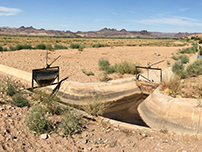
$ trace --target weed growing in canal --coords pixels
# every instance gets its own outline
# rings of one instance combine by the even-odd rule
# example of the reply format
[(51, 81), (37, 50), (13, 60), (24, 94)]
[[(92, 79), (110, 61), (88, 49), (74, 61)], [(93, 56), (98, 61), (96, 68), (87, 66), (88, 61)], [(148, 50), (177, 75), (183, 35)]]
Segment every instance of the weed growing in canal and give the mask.
[(93, 97), (87, 101), (87, 105), (81, 107), (83, 110), (90, 114), (94, 116), (102, 115), (106, 110), (112, 106), (112, 104), (110, 103), (103, 103), (104, 100), (103, 97), (99, 96), (94, 96), (96, 97)]

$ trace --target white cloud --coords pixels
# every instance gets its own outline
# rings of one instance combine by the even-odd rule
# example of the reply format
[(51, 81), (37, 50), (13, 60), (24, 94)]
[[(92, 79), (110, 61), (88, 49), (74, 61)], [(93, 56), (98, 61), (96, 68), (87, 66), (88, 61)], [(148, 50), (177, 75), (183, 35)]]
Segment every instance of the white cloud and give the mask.
[(4, 7), (0, 6), (0, 16), (7, 16), (16, 15), (18, 13), (22, 12), (22, 10), (16, 8), (12, 8)]
[(202, 23), (197, 22), (196, 20), (191, 18), (185, 17), (174, 17), (170, 18), (159, 18), (153, 19), (137, 20), (136, 22), (144, 24), (151, 24), (149, 25), (153, 24), (151, 25), (160, 24), (167, 24), (171, 25), (184, 26), (202, 26)]

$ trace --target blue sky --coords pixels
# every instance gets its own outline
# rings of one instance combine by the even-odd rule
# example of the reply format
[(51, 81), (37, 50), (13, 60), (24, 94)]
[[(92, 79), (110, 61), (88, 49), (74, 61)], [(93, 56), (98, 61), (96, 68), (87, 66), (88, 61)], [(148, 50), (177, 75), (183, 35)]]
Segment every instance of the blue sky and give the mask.
[(0, 27), (15, 27), (26, 26), (24, 27), (32, 26), (38, 29), (43, 28), (49, 30), (62, 30), (66, 31), (69, 30), (73, 32), (80, 31), (96, 31), (106, 27), (107, 28), (114, 28), (118, 30), (125, 29), (129, 31), (138, 31), (143, 30), (163, 32), (202, 32), (202, 0), (193, 0), (189, 1), (183, 0), (2, 0), (0, 3)]

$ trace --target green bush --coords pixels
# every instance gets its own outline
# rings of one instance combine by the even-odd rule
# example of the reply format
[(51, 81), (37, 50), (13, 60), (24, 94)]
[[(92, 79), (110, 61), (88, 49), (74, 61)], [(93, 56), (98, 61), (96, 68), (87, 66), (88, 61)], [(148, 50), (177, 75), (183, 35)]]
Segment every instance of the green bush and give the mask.
[(23, 49), (32, 49), (32, 46), (27, 44), (25, 44), (24, 46), (23, 44)]
[(64, 49), (68, 49), (68, 47), (61, 45), (56, 44), (55, 46), (54, 44), (54, 50)]
[(182, 79), (185, 75), (184, 66), (181, 62), (175, 62), (175, 63), (172, 67), (172, 72), (178, 76), (182, 77)]
[(46, 47), (47, 50), (52, 51), (53, 49), (52, 45), (51, 44), (47, 44)]
[(98, 66), (99, 64), (99, 70), (105, 71), (107, 74), (114, 73), (114, 72), (119, 73), (123, 75), (124, 74), (134, 74), (142, 72), (140, 71), (136, 71), (136, 64), (129, 62), (125, 60), (120, 63), (113, 65), (115, 66), (110, 66), (110, 64), (108, 60), (106, 59), (99, 59)]
[(3, 51), (3, 47), (1, 45), (0, 48), (0, 52)]
[(70, 44), (69, 48), (70, 47), (72, 49), (78, 49), (82, 46), (79, 44), (72, 44), (74, 43)]
[(12, 96), (17, 93), (16, 87), (10, 82), (8, 81), (6, 82), (7, 84), (5, 91), (7, 95)]
[(185, 64), (189, 62), (189, 57), (186, 55), (181, 55), (180, 58), (182, 64)]
[(192, 43), (192, 47), (187, 48), (183, 48), (183, 49), (178, 52), (183, 54), (186, 53), (188, 54), (195, 53), (198, 51), (197, 47), (198, 49), (198, 44), (194, 43)]
[(188, 76), (192, 76), (201, 75), (202, 73), (202, 59), (199, 59), (197, 60), (191, 64), (188, 65), (186, 69), (187, 75)]
[(23, 49), (23, 45), (17, 44), (15, 48), (16, 50), (20, 50)]
[(69, 48), (70, 47), (72, 49), (78, 49), (79, 51), (83, 51), (84, 48), (85, 47), (80, 44), (72, 44), (74, 43), (70, 44)]
[(176, 61), (180, 60), (179, 59), (179, 57), (174, 55), (172, 55), (174, 56), (170, 57)]
[(93, 44), (92, 47), (95, 48), (104, 47), (106, 45), (102, 44), (98, 43), (99, 44)]
[(13, 102), (14, 105), (18, 107), (22, 107), (27, 106), (29, 107), (30, 105), (27, 99), (22, 96), (22, 94), (18, 93), (12, 96)]
[(75, 115), (75, 112), (70, 110), (69, 108), (63, 115), (62, 118), (60, 126), (62, 131), (64, 135), (68, 135), (70, 136), (76, 133), (79, 133), (81, 131), (81, 127), (80, 116)]
[(78, 49), (78, 51), (83, 51), (84, 47), (85, 46), (80, 46)]
[(109, 68), (110, 64), (108, 60), (109, 59), (105, 59), (101, 58), (103, 59), (99, 59), (98, 63), (99, 67), (99, 70), (104, 70), (108, 68)]
[(15, 51), (17, 49), (15, 47), (11, 46), (9, 46), (10, 51)]
[(25, 49), (32, 49), (32, 46), (30, 45), (24, 44), (26, 45), (17, 44), (15, 47), (11, 46), (9, 47), (10, 51), (13, 51)]
[(39, 49), (44, 50), (46, 49), (46, 45), (42, 43), (38, 44), (35, 46), (35, 49)]
[(5, 47), (4, 46), (3, 51), (8, 51), (8, 49), (9, 48)]
[(38, 105), (33, 105), (35, 106), (32, 106), (31, 110), (26, 119), (26, 124), (30, 130), (35, 131), (37, 133), (45, 133), (50, 131), (50, 123), (47, 119), (47, 113), (45, 109)]
[(124, 74), (133, 74), (140, 73), (140, 71), (136, 71), (136, 64), (129, 62), (125, 60), (121, 62), (122, 63), (115, 64), (114, 68), (115, 72), (119, 73), (123, 75)]

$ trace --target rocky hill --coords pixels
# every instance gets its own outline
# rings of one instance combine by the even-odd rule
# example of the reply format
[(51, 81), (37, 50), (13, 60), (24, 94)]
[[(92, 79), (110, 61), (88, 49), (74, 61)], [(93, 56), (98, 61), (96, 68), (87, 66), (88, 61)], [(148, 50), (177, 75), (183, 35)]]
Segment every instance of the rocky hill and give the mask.
[(137, 31), (128, 31), (124, 29), (120, 30), (112, 29), (105, 28), (97, 31), (92, 31), (84, 32), (80, 31), (76, 32), (66, 31), (53, 30), (37, 29), (33, 28), (32, 26), (28, 27), (21, 26), (20, 28), (14, 28), (4, 27), (0, 27), (0, 35), (18, 35), (37, 36), (49, 36), (68, 37), (96, 37), (109, 38), (116, 37), (123, 38), (142, 37), (183, 37), (188, 36), (194, 34), (192, 33), (170, 33), (152, 32), (148, 32), (147, 30)]

